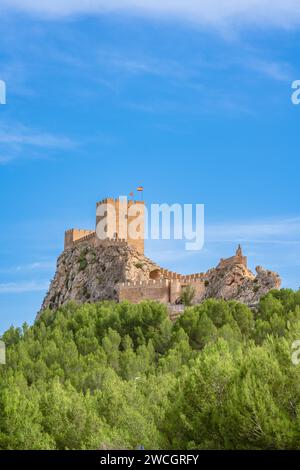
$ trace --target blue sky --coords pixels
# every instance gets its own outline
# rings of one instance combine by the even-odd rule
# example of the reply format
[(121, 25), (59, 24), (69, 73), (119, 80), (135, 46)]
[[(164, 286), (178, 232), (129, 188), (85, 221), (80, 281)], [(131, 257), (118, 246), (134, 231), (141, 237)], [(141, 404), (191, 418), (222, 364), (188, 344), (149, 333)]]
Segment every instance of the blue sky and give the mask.
[(0, 105), (0, 188), (1, 204), (0, 257), (0, 333), (13, 324), (18, 327), (25, 321), (32, 323), (55, 270), (56, 258), (62, 250), (64, 230), (71, 227), (94, 228), (95, 201), (107, 196), (127, 194), (142, 182), (145, 188), (145, 198), (148, 203), (205, 203), (206, 237), (204, 249), (198, 253), (184, 252), (182, 243), (147, 241), (147, 254), (163, 265), (183, 273), (203, 271), (216, 264), (219, 258), (231, 255), (238, 242), (242, 243), (251, 268), (261, 265), (280, 272), (285, 287), (300, 287), (299, 133), (300, 123), (300, 107), (291, 104), (291, 82), (300, 78), (300, 7), (296, 1), (213, 1), (118, 1), (104, 2), (100, 0), (47, 2), (10, 0), (1, 2), (0, 77), (7, 84), (7, 105)]

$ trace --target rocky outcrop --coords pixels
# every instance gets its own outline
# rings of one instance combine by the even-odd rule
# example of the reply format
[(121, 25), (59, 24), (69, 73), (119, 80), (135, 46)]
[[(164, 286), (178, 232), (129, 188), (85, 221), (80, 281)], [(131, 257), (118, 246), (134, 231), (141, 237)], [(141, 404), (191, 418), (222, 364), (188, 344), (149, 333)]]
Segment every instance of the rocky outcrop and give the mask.
[(195, 302), (200, 302), (208, 298), (213, 298), (238, 301), (250, 305), (254, 305), (259, 301), (260, 297), (271, 290), (280, 288), (281, 282), (278, 274), (260, 267), (256, 267), (256, 276), (247, 268), (247, 259), (243, 254), (240, 246), (233, 257), (221, 260), (217, 267), (196, 275), (183, 276), (161, 268), (148, 258), (126, 243), (113, 241), (96, 244), (87, 239), (66, 249), (58, 259), (56, 273), (42, 306), (41, 311), (46, 308), (55, 309), (70, 301), (78, 303), (95, 302), (102, 300), (112, 300), (129, 299), (133, 302), (138, 302), (143, 299), (148, 298), (170, 304), (175, 304), (179, 300), (183, 288), (190, 284), (195, 290)]
[(215, 268), (210, 270), (206, 273), (205, 280), (206, 291), (205, 292), (204, 298), (218, 298), (228, 300), (235, 300), (250, 305), (255, 305), (263, 295), (273, 289), (279, 289), (281, 285), (281, 280), (278, 274), (269, 270), (259, 267), (256, 268), (256, 277), (244, 264), (238, 264)]
[(118, 300), (118, 291), (117, 287), (118, 283), (128, 281), (126, 280), (142, 281), (148, 280), (151, 272), (159, 267), (146, 257), (138, 252), (132, 247), (125, 244), (105, 244), (97, 246), (92, 246), (87, 242), (83, 242), (72, 248), (65, 250), (58, 259), (56, 273), (49, 290), (42, 305), (41, 311), (46, 308), (55, 309), (69, 301), (74, 301), (78, 303), (95, 302), (102, 300)]

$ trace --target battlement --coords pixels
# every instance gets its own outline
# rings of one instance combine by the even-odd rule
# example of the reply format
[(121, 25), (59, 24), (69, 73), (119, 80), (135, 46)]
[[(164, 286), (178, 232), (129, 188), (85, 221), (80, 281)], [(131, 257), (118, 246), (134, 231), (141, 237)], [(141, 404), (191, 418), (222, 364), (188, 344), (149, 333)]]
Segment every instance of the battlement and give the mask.
[(144, 300), (152, 300), (157, 301), (164, 304), (168, 303), (170, 299), (170, 281), (166, 279), (152, 280), (151, 279), (144, 281), (129, 281), (118, 284), (118, 293), (119, 301), (127, 300), (133, 303), (138, 303)]
[(72, 229), (67, 231), (65, 236), (67, 240), (67, 244), (65, 240), (65, 249), (71, 248), (85, 242), (93, 243), (96, 246), (112, 246), (110, 245), (119, 246), (126, 246), (127, 244), (126, 239), (113, 239), (109, 238), (104, 240), (97, 239), (95, 231), (92, 231), (86, 235), (84, 235), (85, 230), (75, 231), (76, 235), (82, 235), (75, 238), (73, 237), (74, 233), (74, 229)]
[(116, 204), (118, 200), (119, 199), (109, 198), (105, 198), (101, 200), (96, 203), (96, 207), (97, 206), (110, 203), (111, 204)]
[[(116, 198), (104, 198), (96, 203), (96, 207), (106, 204), (118, 205), (122, 199)], [(131, 206), (137, 204), (143, 205), (145, 204), (144, 201), (138, 200), (128, 200), (127, 203), (128, 206)]]
[(126, 239), (112, 238), (108, 238), (103, 240), (99, 239), (96, 236), (95, 241), (95, 245), (98, 246), (112, 246), (110, 245), (119, 246), (124, 246), (128, 245), (127, 241)]
[(164, 278), (171, 280), (178, 280), (182, 282), (183, 283), (202, 281), (204, 281), (205, 277), (205, 273), (198, 273), (187, 275), (182, 275), (172, 271), (165, 269), (161, 269), (161, 276)]
[(79, 229), (73, 229), (66, 230), (65, 234), (64, 249), (67, 249), (72, 247), (76, 244), (85, 240), (91, 239), (95, 237), (95, 231), (91, 230)]
[(158, 301), (165, 304), (175, 304), (180, 298), (183, 289), (188, 285), (192, 285), (195, 291), (195, 301), (198, 302), (203, 299), (205, 292), (205, 285), (201, 278), (189, 276), (184, 276), (180, 277), (178, 274), (179, 278), (169, 279), (165, 278), (142, 280), (144, 281), (128, 281), (120, 283), (118, 286), (119, 301), (128, 300), (134, 303), (137, 303), (144, 299), (150, 299)]
[(65, 231), (65, 234), (74, 234), (74, 236), (85, 236), (88, 232), (88, 234), (95, 233), (95, 231), (86, 229), (81, 229), (73, 228)]
[(150, 286), (152, 287), (154, 286), (158, 288), (161, 287), (167, 287), (170, 285), (170, 281), (167, 279), (157, 279), (159, 280), (152, 279), (148, 279), (150, 280), (142, 281), (129, 281), (123, 282), (118, 285), (121, 287), (131, 288), (142, 287), (146, 287)]
[(85, 241), (90, 241), (95, 239), (95, 232), (93, 232), (89, 234), (82, 237), (78, 239), (73, 242), (73, 246), (75, 246), (79, 244), (80, 243), (87, 242)]

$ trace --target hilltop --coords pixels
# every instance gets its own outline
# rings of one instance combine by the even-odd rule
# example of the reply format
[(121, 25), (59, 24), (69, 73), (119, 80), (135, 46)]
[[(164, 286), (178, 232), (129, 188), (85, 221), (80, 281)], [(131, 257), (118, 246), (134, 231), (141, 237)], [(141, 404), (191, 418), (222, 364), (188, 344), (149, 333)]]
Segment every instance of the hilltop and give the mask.
[(88, 240), (84, 240), (66, 249), (58, 259), (56, 273), (45, 298), (41, 310), (47, 308), (56, 309), (70, 301), (74, 301), (80, 304), (87, 302), (91, 303), (103, 300), (113, 300), (117, 301), (128, 300), (137, 303), (145, 299), (156, 300), (171, 307), (179, 303), (182, 290), (189, 285), (195, 288), (195, 297), (193, 303), (199, 303), (208, 298), (213, 298), (229, 300), (236, 300), (249, 305), (255, 305), (261, 297), (271, 290), (280, 288), (281, 281), (278, 274), (260, 267), (256, 268), (255, 276), (247, 266), (247, 259), (243, 255), (240, 246), (234, 256), (228, 259), (221, 260), (217, 267), (206, 272), (190, 275), (181, 275), (163, 268), (125, 242), (110, 240), (94, 245)]
[[(107, 198), (96, 203), (96, 230), (80, 229), (70, 229), (65, 232), (64, 251), (58, 259), (56, 273), (42, 305), (41, 312), (46, 308), (55, 309), (59, 308), (69, 301), (74, 301), (80, 304), (87, 302), (92, 303), (103, 300), (123, 301), (128, 300), (134, 303), (138, 303), (145, 299), (157, 301), (168, 306), (171, 315), (177, 315), (183, 291), (188, 287), (194, 291), (193, 303), (198, 304), (209, 298), (236, 300), (249, 305), (256, 305), (261, 297), (272, 289), (280, 289), (281, 281), (278, 274), (260, 267), (256, 268), (256, 276), (247, 267), (247, 259), (239, 245), (233, 257), (221, 259), (218, 265), (206, 272), (201, 272), (185, 275), (163, 268), (145, 255), (144, 251), (145, 229), (145, 206), (143, 201)], [(99, 238), (99, 230), (102, 226), (103, 230)]]

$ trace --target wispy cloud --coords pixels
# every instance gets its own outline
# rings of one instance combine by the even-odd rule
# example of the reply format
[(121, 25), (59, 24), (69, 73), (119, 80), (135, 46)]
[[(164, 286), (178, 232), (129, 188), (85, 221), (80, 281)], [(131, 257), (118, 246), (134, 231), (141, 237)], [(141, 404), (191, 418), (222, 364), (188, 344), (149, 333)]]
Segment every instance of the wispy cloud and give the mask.
[(16, 158), (11, 155), (0, 155), (0, 165), (3, 164), (5, 164), (13, 160), (14, 158)]
[(285, 287), (299, 288), (299, 272), (300, 258), (299, 254), (300, 240), (300, 217), (268, 220), (236, 221), (225, 223), (206, 224), (204, 248), (198, 252), (189, 252), (184, 249), (184, 242), (172, 240), (165, 243), (158, 241), (147, 241), (147, 248), (152, 258), (161, 265), (182, 273), (203, 272), (217, 264), (221, 258), (233, 255), (238, 243), (241, 243), (248, 260), (250, 268), (254, 270), (255, 266), (260, 265), (279, 272)]
[(4, 274), (11, 273), (17, 273), (34, 271), (51, 270), (55, 269), (55, 262), (53, 261), (43, 261), (39, 262), (35, 262), (27, 264), (15, 266), (8, 267), (4, 268), (0, 268), (0, 272), (1, 274), (6, 273)]
[[(1, 43), (1, 50), (3, 55), (0, 66), (0, 76), (9, 86), (9, 94), (8, 99), (10, 103), (13, 95), (24, 98), (31, 98), (37, 95), (37, 89), (31, 86), (30, 78), (32, 73), (32, 70), (27, 62), (28, 58), (23, 56), (19, 57), (16, 52), (18, 39), (15, 34), (12, 40), (8, 40), (8, 32), (6, 28), (2, 33), (2, 38), (4, 39)], [(3, 54), (4, 50), (8, 53)]]
[[(287, 249), (294, 251), (295, 247), (300, 245), (300, 217), (285, 219), (248, 221), (220, 223), (211, 224), (209, 223), (205, 224), (205, 242), (204, 247), (199, 254), (202, 256), (209, 253), (208, 246), (215, 246), (217, 245), (245, 243), (249, 246), (278, 245), (286, 246)], [(194, 252), (184, 250), (184, 242), (175, 240), (167, 241), (153, 241), (149, 240), (147, 243), (154, 258), (158, 262), (171, 262), (191, 259), (198, 255)]]
[(259, 243), (300, 243), (300, 217), (293, 218), (276, 220), (233, 223), (207, 225), (205, 232), (206, 232), (206, 240), (210, 242), (245, 241)]
[(103, 49), (95, 56), (95, 61), (106, 67), (108, 69), (114, 69), (117, 71), (133, 75), (150, 75), (162, 77), (181, 78), (186, 77), (188, 73), (186, 66), (181, 65), (179, 62), (165, 58), (160, 58), (148, 56), (143, 53), (143, 56), (135, 54), (136, 55), (130, 55), (114, 50), (107, 50)]
[(55, 0), (42, 2), (38, 0), (2, 0), (2, 10), (18, 10), (48, 17), (62, 17), (83, 14), (98, 14), (114, 12), (119, 12), (157, 17), (174, 18), (182, 20), (187, 20), (214, 27), (226, 24), (266, 24), (287, 27), (300, 24), (300, 5), (298, 0), (252, 0), (163, 0), (87, 0)]
[(16, 268), (18, 271), (27, 270), (35, 270), (48, 269), (52, 269), (55, 267), (55, 263), (51, 261), (39, 261), (41, 262), (36, 262), (26, 265), (21, 265)]
[(27, 282), (23, 281), (25, 282), (18, 282), (4, 283), (0, 284), (0, 295), (3, 294), (15, 294), (31, 292), (38, 292), (47, 290), (49, 286), (49, 282), (47, 281), (31, 281)]
[(66, 137), (57, 136), (45, 133), (30, 129), (24, 126), (16, 125), (13, 129), (9, 127), (5, 127), (0, 130), (0, 144), (14, 144), (27, 145), (39, 147), (54, 148), (58, 148), (63, 149), (68, 148), (72, 148), (76, 145), (72, 140)]
[(23, 156), (23, 148), (40, 149), (45, 149), (54, 150), (52, 149), (67, 150), (72, 149), (76, 147), (77, 143), (68, 137), (56, 135), (34, 129), (31, 129), (19, 123), (18, 124), (10, 125), (1, 124), (0, 137), (0, 164), (6, 164), (14, 160)]
[(261, 74), (269, 78), (277, 81), (290, 82), (293, 78), (293, 72), (290, 64), (286, 63), (256, 59), (247, 61), (247, 67), (252, 70)]

